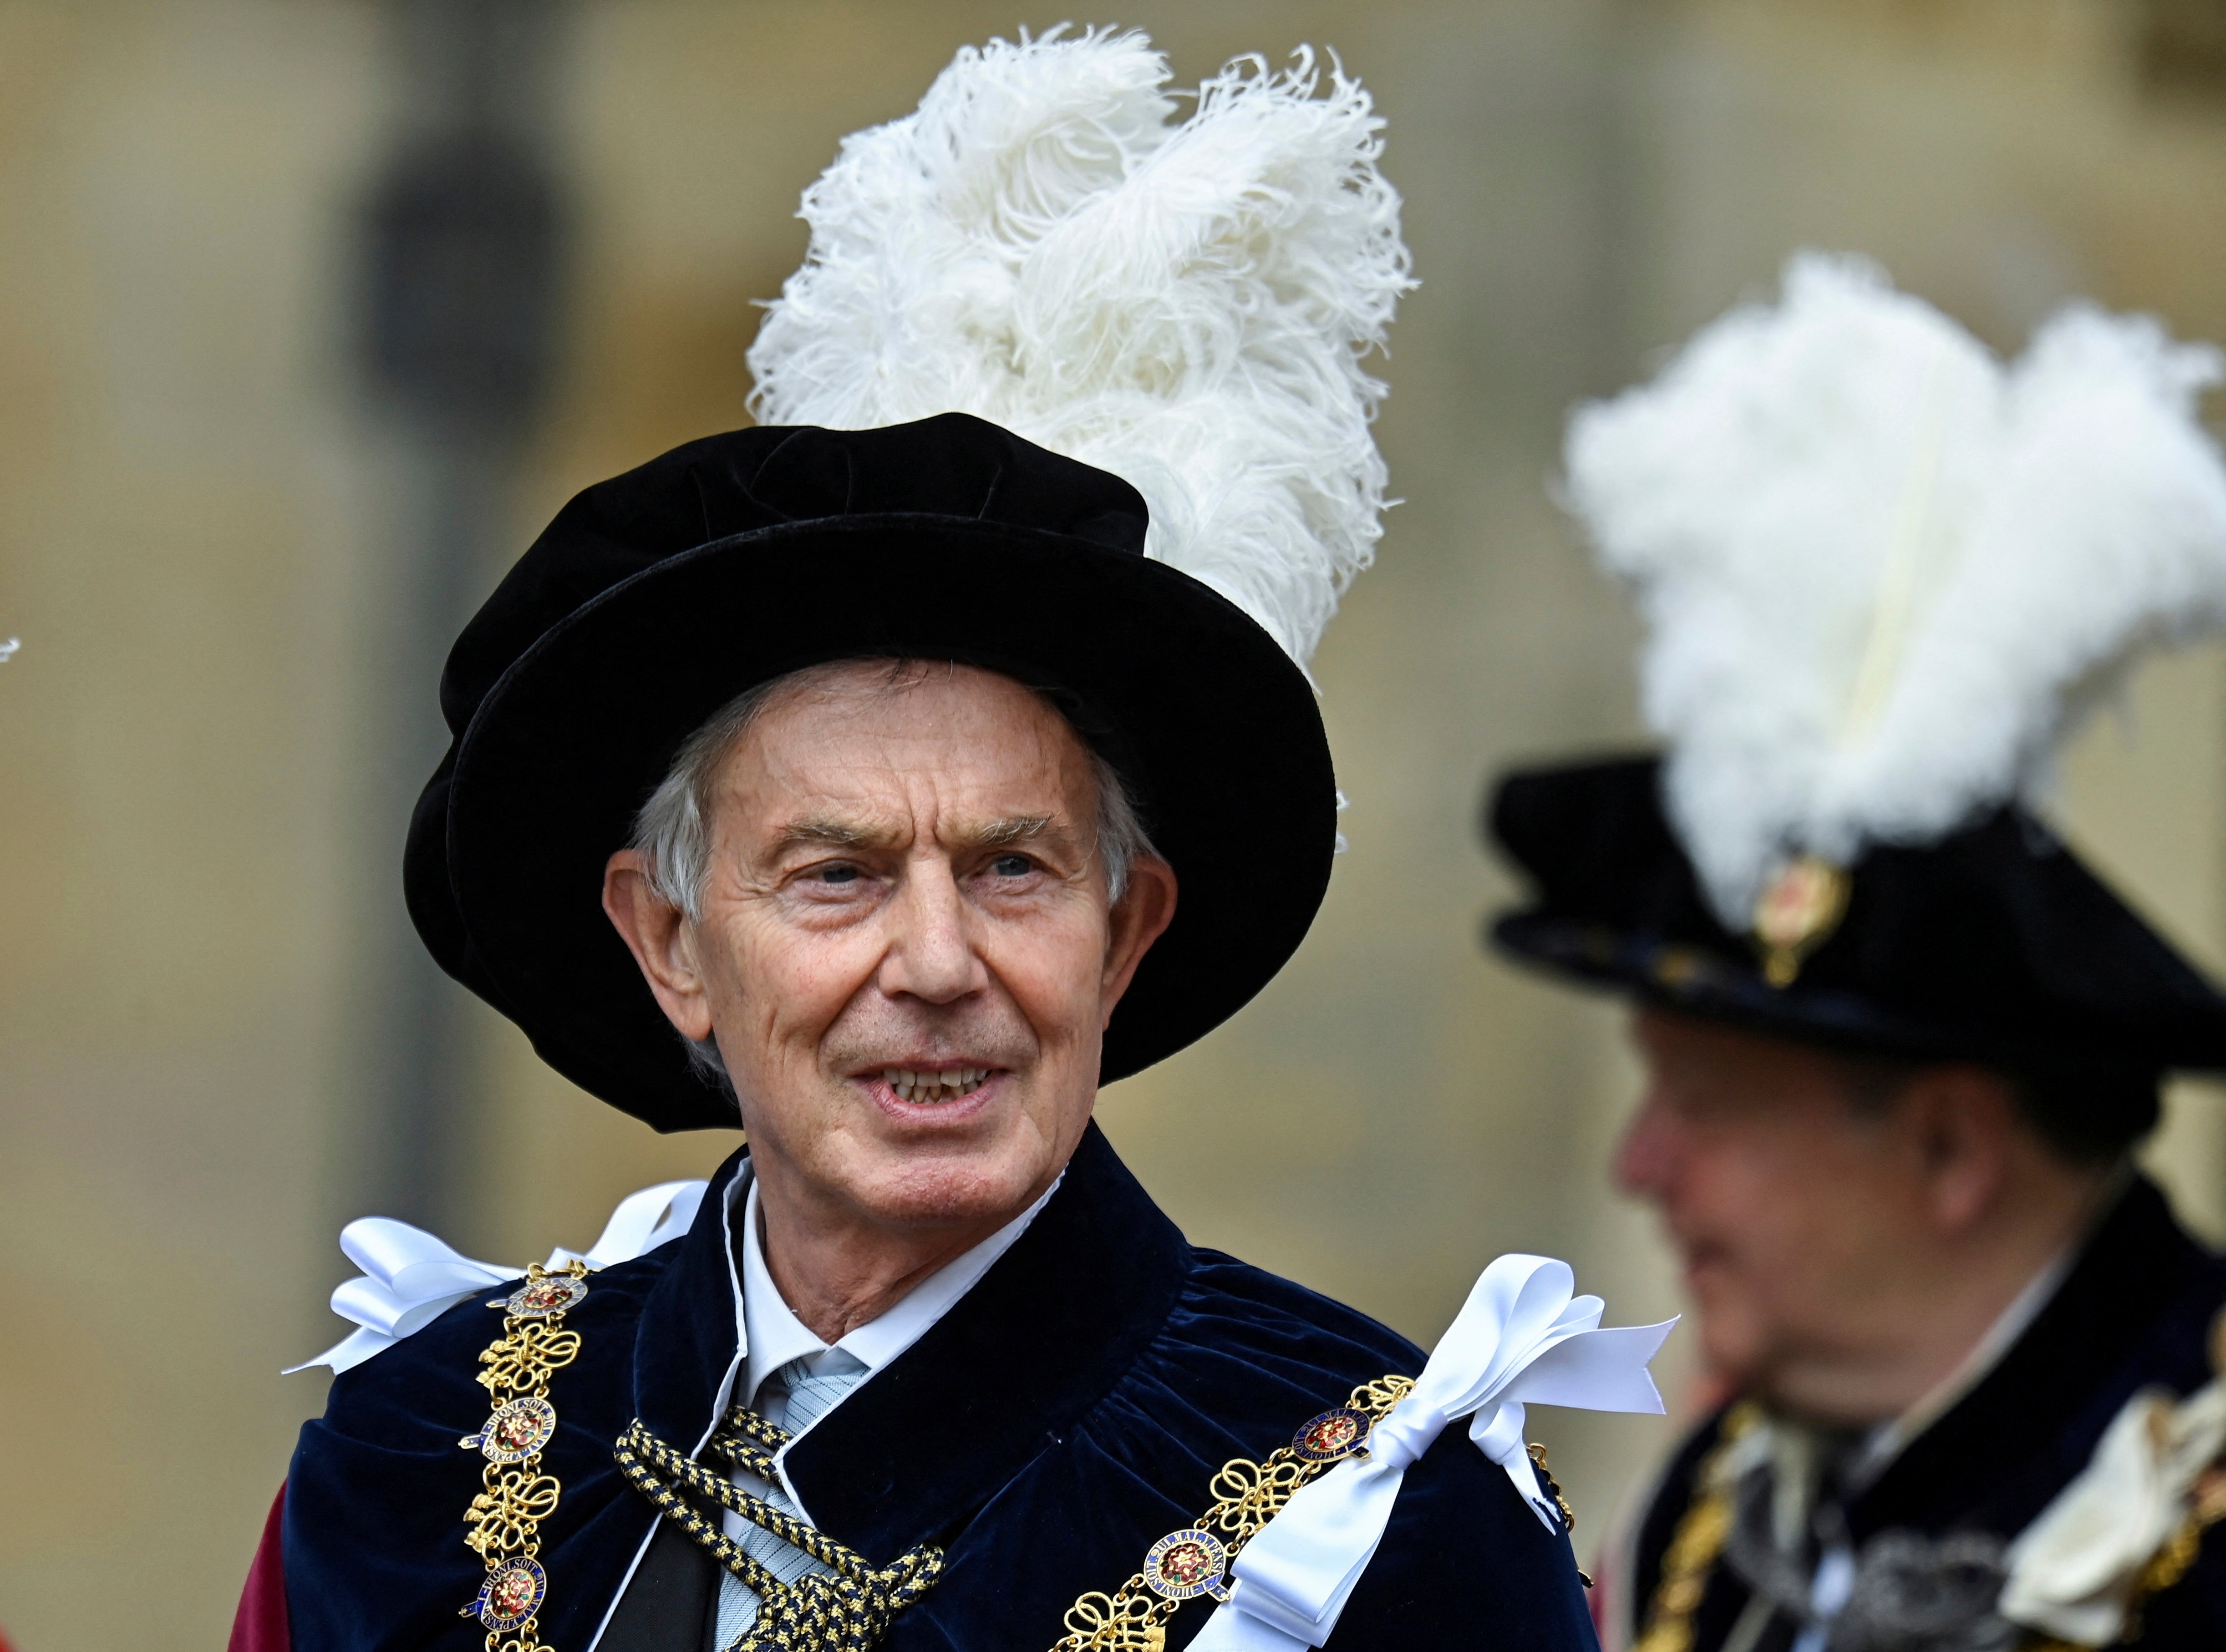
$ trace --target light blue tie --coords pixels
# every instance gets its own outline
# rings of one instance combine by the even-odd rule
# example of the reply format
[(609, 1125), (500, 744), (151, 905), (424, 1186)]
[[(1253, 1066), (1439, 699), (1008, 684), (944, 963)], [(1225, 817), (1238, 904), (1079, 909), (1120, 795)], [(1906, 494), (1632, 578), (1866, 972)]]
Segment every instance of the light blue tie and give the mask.
[[(766, 1420), (798, 1434), (830, 1410), (868, 1375), (868, 1367), (843, 1351), (832, 1350), (822, 1358), (830, 1369), (812, 1375), (806, 1359), (795, 1360), (779, 1369), (762, 1385), (756, 1410)], [(784, 1540), (745, 1522), (738, 1541), (741, 1547), (785, 1584), (809, 1573), (831, 1574), (831, 1569)], [(760, 1597), (730, 1573), (722, 1574), (710, 1652), (726, 1652), (754, 1623), (761, 1604)], [(778, 1481), (766, 1485), (737, 1471), (735, 1482), (784, 1512), (796, 1516), (801, 1513)]]

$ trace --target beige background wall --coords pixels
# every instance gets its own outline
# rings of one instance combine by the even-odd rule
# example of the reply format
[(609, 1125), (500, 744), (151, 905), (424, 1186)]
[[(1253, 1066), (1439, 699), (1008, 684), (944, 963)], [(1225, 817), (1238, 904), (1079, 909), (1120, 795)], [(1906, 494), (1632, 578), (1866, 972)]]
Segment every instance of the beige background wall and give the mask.
[[(367, 938), (391, 912), (400, 823), (364, 780), (366, 740), (385, 701), (402, 486), (347, 360), (349, 215), (388, 130), (391, 67), (378, 7), (335, 0), (0, 0), (0, 633), (26, 639), (0, 683), (0, 1623), (22, 1650), (217, 1644), (296, 1423), (320, 1404), (320, 1378), (274, 1373), (330, 1339), (338, 1223), (364, 1209)], [(1104, 1096), (1106, 1128), (1191, 1235), (1361, 1304), (1427, 1343), (1491, 1255), (1517, 1247), (1567, 1255), (1621, 1320), (1673, 1312), (1676, 1291), (1644, 1217), (1611, 1200), (1600, 1172), (1633, 1081), (1612, 1012), (1517, 976), (1478, 951), (1478, 922), (1510, 888), (1473, 840), (1481, 776), (1504, 761), (1636, 739), (1626, 608), (1590, 570), (1546, 495), (1562, 413), (1626, 381), (1804, 243), (1865, 250), (2004, 347), (2068, 295), (2158, 311), (2182, 334), (2226, 337), (2226, 98), (2189, 41), (2156, 30), (2205, 8), (2077, 0), (1797, 0), (1644, 4), (1593, 0), (1141, 0), (1114, 16), (1149, 27), (1190, 80), (1236, 51), (1331, 43), (1378, 94), (1423, 286), (1399, 322), (1383, 437), (1404, 504), (1318, 661), (1352, 841), (1315, 934), (1275, 986), (1214, 1039)], [(561, 145), (582, 227), (563, 376), (515, 500), (516, 544), (577, 486), (741, 416), (753, 311), (802, 252), (794, 199), (848, 129), (905, 112), (958, 43), (1059, 16), (939, 0), (581, 0), (561, 79)], [(2062, 810), (2074, 835), (2199, 956), (2226, 966), (2226, 655), (2209, 648), (2152, 669), (2065, 764)], [(518, 1260), (592, 1235), (613, 1198), (657, 1177), (708, 1170), (724, 1140), (654, 1137), (564, 1088), (489, 1014), (476, 1039), (480, 1145), (506, 1144), (450, 1237), (474, 1254)], [(1660, 1423), (1540, 1415), (1590, 1534), (1667, 1433)], [(2192, 1218), (2226, 1234), (2226, 1108), (2188, 1094), (2155, 1155)]]

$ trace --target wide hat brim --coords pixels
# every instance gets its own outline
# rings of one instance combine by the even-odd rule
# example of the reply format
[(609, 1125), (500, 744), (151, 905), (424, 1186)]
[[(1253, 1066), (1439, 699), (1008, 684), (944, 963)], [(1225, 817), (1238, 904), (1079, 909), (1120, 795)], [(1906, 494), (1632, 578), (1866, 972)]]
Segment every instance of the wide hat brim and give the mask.
[(1298, 948), (1326, 892), (1335, 839), (1335, 789), (1326, 737), (1307, 676), (1250, 616), (1208, 587), (1166, 564), (1091, 540), (994, 521), (890, 511), (779, 523), (671, 555), (603, 591), (540, 633), (482, 696), (414, 820), (406, 871), (413, 917), (442, 965), (517, 1022), (544, 1059), (577, 1085), (663, 1131), (735, 1124), (734, 1102), (696, 1073), (600, 904), (605, 866), (687, 735), (739, 693), (793, 670), (842, 658), (897, 657), (970, 663), (1051, 691), (1136, 792), (1148, 830), (1180, 881), (1177, 916), (1142, 962), (1103, 1035), (1101, 1083), (1135, 1073), (1189, 1044), (1250, 1001)]
[(1670, 1010), (1783, 1039), (1854, 1052), (1915, 1059), (1971, 1059), (2023, 1071), (2154, 1072), (2226, 1068), (2226, 998), (2038, 820), (2014, 804), (1999, 809), (1934, 843), (1874, 846), (1851, 867), (1846, 913), (1784, 986), (1769, 981), (1752, 937), (1733, 933), (1716, 916), (1661, 804), (1659, 761), (1638, 757), (1516, 772), (1501, 779), (1488, 804), (1485, 828), (1530, 882), (1532, 900), (1491, 924), (1491, 942), (1517, 961)]

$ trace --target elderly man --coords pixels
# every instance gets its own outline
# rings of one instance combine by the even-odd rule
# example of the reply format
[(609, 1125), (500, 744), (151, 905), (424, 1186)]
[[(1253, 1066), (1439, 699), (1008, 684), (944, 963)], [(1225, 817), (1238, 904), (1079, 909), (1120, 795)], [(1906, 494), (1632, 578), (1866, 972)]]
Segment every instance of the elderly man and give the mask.
[(1863, 265), (1808, 257), (1790, 267), (1782, 303), (1741, 310), (1709, 330), (1653, 384), (1579, 415), (1569, 440), (1569, 495), (1609, 566), (1633, 581), (1652, 626), (1644, 678), (1666, 756), (1522, 772), (1500, 785), (1490, 824), (1534, 895), (1494, 936), (1517, 959), (1631, 995), (1646, 1088), (1615, 1159), (1619, 1185), (1657, 1207), (1684, 1273), (1718, 1402), (1670, 1463), (1609, 1576), (1608, 1640), (1654, 1652), (1988, 1652), (2127, 1643), (2178, 1651), (2226, 1643), (2226, 1268), (2187, 1236), (2130, 1154), (2156, 1121), (2165, 1071), (2226, 1068), (2226, 1000), (2096, 877), (2022, 801), (2072, 684), (2124, 664), (2142, 639), (2226, 614), (2226, 471), (2193, 413), (2216, 357), (2171, 345), (2153, 325), (2075, 309), (2049, 326), (2014, 370)]
[[(582, 496), (519, 565), (461, 644), (448, 681), (483, 686), (412, 846), (413, 897), (442, 958), (505, 1006), (563, 1071), (668, 1128), (738, 1109), (750, 1147), (721, 1169), (685, 1237), (597, 1273), (554, 1271), (470, 1302), (342, 1376), (295, 1459), (280, 1546), (295, 1649), (531, 1645), (690, 1652), (704, 1647), (1114, 1647), (1202, 1622), (1242, 1522), (1215, 1525), (1229, 1475), (1304, 1477), (1288, 1443), (1313, 1417), (1343, 1407), (1380, 1418), (1420, 1354), (1364, 1317), (1180, 1240), (1090, 1122), (1099, 1083), (1158, 1057), (1257, 989), (1320, 895), (1333, 802), (1317, 721), (1298, 669), (1224, 599), (1140, 554), (1141, 504), (1115, 480), (961, 416), (855, 434), (768, 428), (700, 442)], [(1416, 1468), (1333, 1645), (1587, 1645), (1573, 1559), (1480, 1453), (1452, 1433)], [(1175, 660), (1231, 691), (1209, 728), (1157, 721)], [(998, 670), (906, 640), (962, 629)], [(608, 556), (612, 523), (658, 524), (628, 540), (639, 572)], [(1150, 777), (1149, 837), (1126, 773)], [(591, 546), (606, 584), (577, 578)]]
[[(1369, 543), (1382, 486), (1356, 355), (1406, 277), (1363, 93), (1239, 66), (1169, 135), (1163, 66), (1138, 36), (1053, 37), (963, 54), (916, 118), (855, 138), (807, 205), (839, 230), (792, 285), (754, 353), (767, 423), (684, 447), (576, 498), (509, 574), (455, 645), (442, 689), (455, 740), (416, 815), (405, 867), (413, 917), (441, 964), (517, 1022), (560, 1072), (658, 1128), (744, 1128), (678, 1236), (636, 1233), (436, 1308), (377, 1315), (302, 1438), (235, 1644), (308, 1652), (727, 1652), (737, 1649), (1142, 1652), (1199, 1636), (1252, 1538), (1366, 1453), (1378, 1544), (1346, 1520), (1296, 1568), (1297, 1636), (1248, 1617), (1220, 1623), (1224, 1646), (1585, 1648), (1593, 1642), (1561, 1513), (1523, 1450), (1518, 1403), (1475, 1446), (1446, 1423), (1478, 1407), (1486, 1387), (1447, 1374), (1403, 1412), (1421, 1352), (1361, 1314), (1182, 1239), (1091, 1123), (1098, 1090), (1198, 1039), (1258, 992), (1301, 940), (1327, 882), (1336, 790), (1302, 653)], [(1129, 455), (1168, 506), (1148, 556), (1145, 499), (1121, 477), (958, 411), (906, 421), (874, 397), (917, 394), (938, 338), (981, 358), (945, 384), (1031, 417)], [(1202, 264), (1172, 226), (1123, 243), (1112, 310), (1085, 302), (1111, 251), (1089, 228), (1203, 210), (1224, 249)], [(1151, 302), (1147, 256), (1238, 372), (1189, 372)], [(1012, 287), (1015, 227), (1086, 253), (1047, 308)], [(1521, 1297), (1536, 1348), (1590, 1323), (1565, 1289)], [(983, 196), (1070, 143), (1069, 170), (1002, 206)], [(424, 1236), (382, 1229), (441, 1280), (480, 1277)], [(1025, 342), (1076, 315), (1091, 330), (1032, 373)], [(1191, 175), (1172, 194), (1138, 194), (1153, 173), (1114, 138)], [(854, 429), (817, 429), (796, 412), (840, 391)], [(360, 1242), (368, 1293), (417, 1276)], [(1110, 386), (1087, 419), (1070, 414), (1093, 362)], [(921, 312), (898, 316), (892, 294), (932, 271)]]

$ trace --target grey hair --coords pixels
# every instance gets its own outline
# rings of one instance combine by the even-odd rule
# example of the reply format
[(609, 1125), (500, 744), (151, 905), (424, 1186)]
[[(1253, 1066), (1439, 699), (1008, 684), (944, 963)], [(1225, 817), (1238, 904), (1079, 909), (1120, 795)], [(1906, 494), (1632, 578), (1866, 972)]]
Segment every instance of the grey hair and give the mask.
[[(681, 744), (665, 777), (638, 812), (628, 847), (642, 858), (644, 874), (655, 894), (694, 922), (700, 921), (710, 864), (712, 794), (723, 759), (758, 720), (778, 703), (829, 688), (862, 664), (881, 664), (888, 668), (874, 690), (887, 692), (918, 683), (934, 663), (902, 659), (848, 659), (804, 668), (751, 688), (721, 707)], [(1117, 903), (1125, 893), (1135, 861), (1157, 855), (1127, 784), (1115, 766), (1085, 740), (1097, 792), (1094, 851), (1105, 868), (1109, 901)], [(688, 1041), (690, 1064), (701, 1077), (732, 1089), (714, 1039)], [(1044, 689), (1031, 689), (1059, 709)]]

